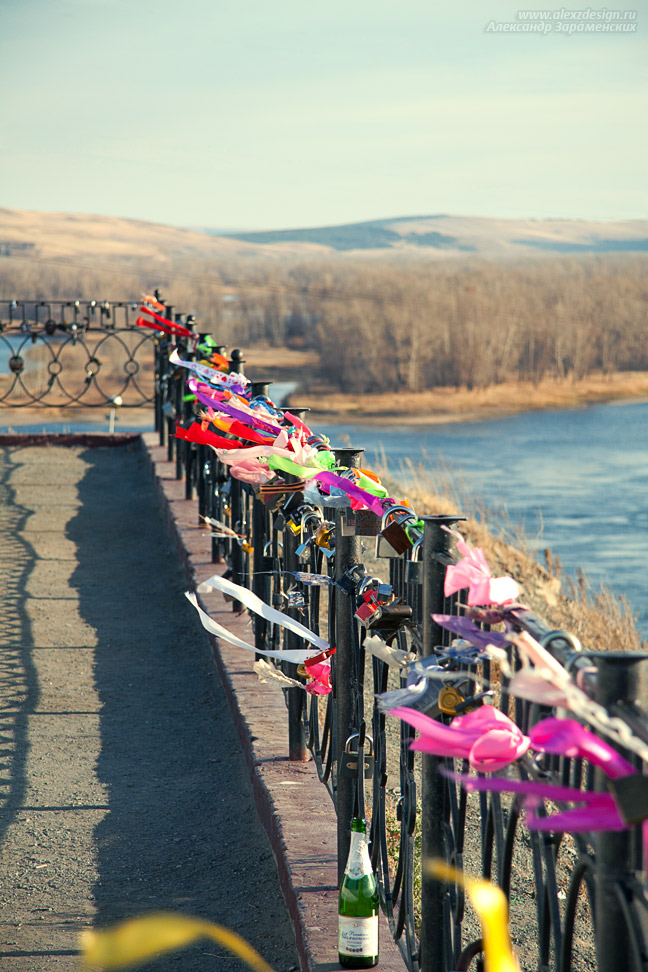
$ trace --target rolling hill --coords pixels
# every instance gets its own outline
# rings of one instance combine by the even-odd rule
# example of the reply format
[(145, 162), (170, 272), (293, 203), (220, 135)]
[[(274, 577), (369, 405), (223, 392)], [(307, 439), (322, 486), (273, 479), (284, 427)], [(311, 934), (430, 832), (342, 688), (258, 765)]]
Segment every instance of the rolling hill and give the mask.
[(258, 232), (224, 232), (176, 227), (145, 221), (95, 215), (44, 213), (0, 208), (0, 257), (28, 259), (56, 259), (88, 257), (118, 263), (133, 260), (152, 266), (171, 266), (178, 260), (254, 260), (258, 258), (291, 261), (310, 258), (383, 257), (418, 260), (476, 256), (497, 259), (532, 257), (549, 254), (648, 252), (648, 220), (605, 222), (570, 220), (517, 220), (445, 215), (388, 219), (331, 226)]
[(227, 238), (258, 245), (271, 245), (291, 243), (315, 244), (340, 252), (377, 251), (434, 251), (440, 255), (473, 253), (491, 257), (523, 254), (536, 255), (540, 252), (579, 253), (648, 252), (648, 220), (601, 222), (574, 220), (519, 220), (458, 216), (439, 214), (425, 217), (406, 217), (340, 225), (275, 231), (228, 233)]

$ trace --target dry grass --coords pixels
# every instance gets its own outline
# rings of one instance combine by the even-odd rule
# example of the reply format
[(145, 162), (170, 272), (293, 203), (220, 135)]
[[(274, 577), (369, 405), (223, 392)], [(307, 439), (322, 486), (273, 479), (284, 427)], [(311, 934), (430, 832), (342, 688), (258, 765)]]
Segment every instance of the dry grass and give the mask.
[(648, 372), (617, 372), (609, 375), (595, 373), (580, 380), (547, 378), (536, 384), (530, 381), (508, 381), (485, 388), (442, 388), (418, 393), (392, 392), (356, 395), (333, 392), (319, 387), (295, 393), (301, 404), (309, 405), (319, 422), (352, 421), (359, 424), (385, 423), (417, 425), (489, 419), (526, 411), (583, 407), (592, 403), (619, 400), (637, 400), (648, 398)]
[[(495, 576), (510, 575), (519, 583), (522, 591), (521, 601), (555, 630), (567, 630), (576, 635), (586, 649), (636, 651), (643, 647), (636, 625), (636, 616), (625, 598), (615, 596), (608, 588), (593, 589), (581, 571), (575, 581), (564, 575), (560, 561), (548, 548), (544, 550), (545, 564), (540, 564), (531, 552), (528, 538), (521, 527), (512, 525), (504, 512), (491, 513), (480, 500), (469, 494), (455, 476), (443, 471), (437, 475), (422, 463), (416, 466), (410, 462), (404, 469), (412, 474), (407, 496), (419, 515), (461, 513), (467, 516), (466, 522), (461, 524), (461, 531), (471, 545), (481, 547)], [(389, 470), (384, 468), (379, 471), (383, 480), (389, 482)], [(391, 484), (395, 490), (402, 492), (402, 485)]]

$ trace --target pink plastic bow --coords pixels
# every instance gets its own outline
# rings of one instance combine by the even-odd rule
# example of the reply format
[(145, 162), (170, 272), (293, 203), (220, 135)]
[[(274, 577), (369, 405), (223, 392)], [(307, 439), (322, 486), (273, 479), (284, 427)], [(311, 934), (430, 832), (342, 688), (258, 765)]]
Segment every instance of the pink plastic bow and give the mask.
[(446, 597), (463, 588), (468, 588), (468, 606), (492, 604), (502, 604), (519, 599), (520, 592), (517, 583), (509, 576), (493, 578), (484, 554), (481, 548), (472, 548), (457, 531), (449, 531), (455, 539), (462, 558), (456, 565), (448, 565), (446, 573), (444, 591)]
[(397, 707), (390, 712), (420, 731), (421, 735), (411, 744), (410, 749), (450, 757), (468, 758), (473, 768), (481, 772), (489, 772), (503, 768), (523, 755), (529, 747), (529, 740), (505, 714), (493, 706), (484, 705), (472, 712), (454, 719), (448, 727), (424, 714), (406, 707)]
[(328, 695), (332, 690), (330, 682), (331, 665), (329, 661), (321, 661), (310, 665), (305, 662), (304, 666), (308, 674), (312, 680), (306, 686), (307, 693), (314, 695)]

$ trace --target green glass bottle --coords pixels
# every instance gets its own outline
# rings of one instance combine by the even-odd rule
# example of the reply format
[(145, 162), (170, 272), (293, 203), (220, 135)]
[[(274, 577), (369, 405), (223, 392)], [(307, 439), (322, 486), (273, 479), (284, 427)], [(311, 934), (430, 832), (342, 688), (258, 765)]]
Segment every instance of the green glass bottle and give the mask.
[(370, 862), (365, 820), (361, 818), (353, 818), (351, 825), (351, 840), (349, 854), (339, 895), (339, 962), (344, 968), (361, 969), (374, 967), (378, 962), (378, 922), (379, 900), (377, 884)]

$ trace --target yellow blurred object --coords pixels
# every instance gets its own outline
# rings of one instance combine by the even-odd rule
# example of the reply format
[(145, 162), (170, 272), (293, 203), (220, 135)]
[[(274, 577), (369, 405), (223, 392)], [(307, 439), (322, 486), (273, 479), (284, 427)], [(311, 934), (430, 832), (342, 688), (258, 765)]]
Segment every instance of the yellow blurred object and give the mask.
[(188, 945), (201, 938), (207, 937), (229, 950), (257, 972), (273, 972), (272, 967), (243, 939), (235, 933), (216, 924), (188, 916), (172, 913), (156, 913), (127, 921), (111, 929), (101, 930), (90, 929), (82, 932), (80, 941), (85, 967), (107, 970), (120, 969), (147, 961), (162, 953)]
[(424, 864), (426, 871), (432, 878), (462, 885), (465, 889), (478, 915), (482, 926), (486, 972), (520, 972), (520, 967), (512, 948), (508, 927), (508, 906), (506, 897), (501, 889), (485, 880), (468, 877), (442, 860), (435, 859)]
[(247, 554), (252, 554), (254, 549), (250, 543), (246, 541), (242, 541), (240, 545), (243, 552)]

